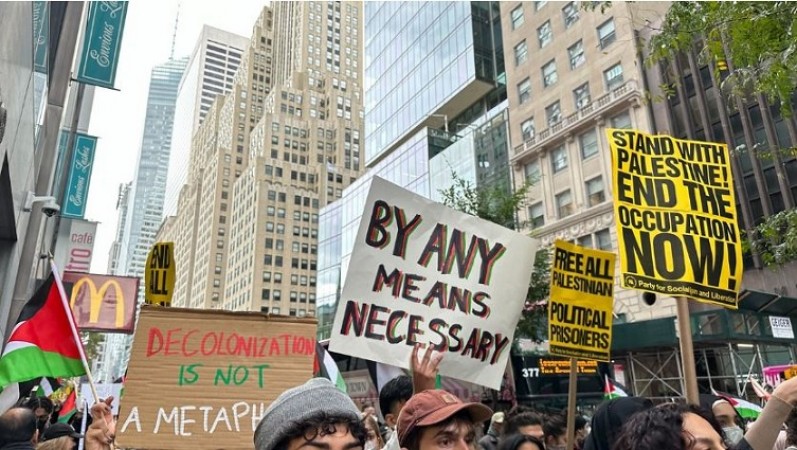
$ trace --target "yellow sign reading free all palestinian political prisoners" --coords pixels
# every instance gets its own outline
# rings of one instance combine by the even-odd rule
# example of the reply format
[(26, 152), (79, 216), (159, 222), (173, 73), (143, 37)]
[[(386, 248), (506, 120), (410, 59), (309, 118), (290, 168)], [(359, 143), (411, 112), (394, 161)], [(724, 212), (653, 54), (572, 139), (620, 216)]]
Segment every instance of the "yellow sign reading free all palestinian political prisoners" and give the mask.
[(176, 269), (174, 259), (174, 244), (171, 242), (159, 242), (154, 244), (147, 258), (145, 269), (145, 302), (149, 304), (159, 304), (165, 306), (170, 306), (175, 283), (176, 273)]
[(729, 153), (725, 144), (677, 139), (663, 135), (651, 135), (630, 129), (606, 129), (613, 157), (613, 193), (623, 287), (674, 296), (681, 296), (736, 309), (738, 291), (742, 283), (742, 267), (741, 244), (737, 218), (735, 191)]
[(561, 240), (556, 240), (554, 246), (554, 257), (551, 272), (550, 298), (548, 307), (549, 335), (550, 354), (579, 358), (609, 361), (611, 348), (615, 255), (608, 252), (581, 247)]

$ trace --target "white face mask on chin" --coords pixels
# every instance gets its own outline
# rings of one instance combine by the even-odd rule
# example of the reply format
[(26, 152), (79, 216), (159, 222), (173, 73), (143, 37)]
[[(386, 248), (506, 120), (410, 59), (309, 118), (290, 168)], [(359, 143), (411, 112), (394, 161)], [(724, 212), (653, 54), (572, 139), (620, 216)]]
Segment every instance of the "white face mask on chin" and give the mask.
[(373, 440), (366, 441), (366, 442), (363, 450), (378, 450), (376, 446), (376, 441), (374, 440)]
[(730, 427), (724, 427), (723, 430), (725, 437), (726, 442), (732, 445), (734, 445), (741, 441), (744, 436), (744, 430), (738, 426), (732, 426)]

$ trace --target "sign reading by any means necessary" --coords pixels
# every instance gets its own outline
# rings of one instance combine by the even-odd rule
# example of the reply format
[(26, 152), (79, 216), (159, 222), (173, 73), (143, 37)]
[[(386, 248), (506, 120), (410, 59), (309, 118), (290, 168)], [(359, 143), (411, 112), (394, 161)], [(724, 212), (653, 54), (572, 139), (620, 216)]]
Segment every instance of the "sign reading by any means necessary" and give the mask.
[(550, 298), (548, 308), (549, 330), (549, 350), (551, 354), (579, 358), (609, 361), (612, 335), (612, 324), (615, 254), (582, 247), (557, 239), (554, 245), (554, 257), (551, 273)]
[(257, 313), (241, 313), (152, 307), (143, 305), (135, 335), (116, 428), (118, 445), (123, 448), (150, 449), (195, 449), (200, 448), (251, 449), (253, 432), (271, 402), (284, 391), (312, 377), (315, 347), (316, 320), (312, 319), (270, 317)]
[(725, 144), (677, 139), (663, 135), (651, 135), (630, 129), (606, 129), (613, 156), (613, 193), (623, 287), (674, 296), (680, 296), (735, 309), (742, 276), (741, 242), (738, 226), (735, 194), (729, 152)]
[(500, 387), (509, 354), (515, 328), (523, 308), (538, 244), (536, 240), (473, 216), (458, 212), (412, 193), (379, 178), (374, 178), (371, 184), (334, 323), (330, 344), (331, 351), (401, 367), (407, 367), (412, 349), (417, 344), (428, 345), (445, 354), (440, 366), (441, 374), (496, 389)]

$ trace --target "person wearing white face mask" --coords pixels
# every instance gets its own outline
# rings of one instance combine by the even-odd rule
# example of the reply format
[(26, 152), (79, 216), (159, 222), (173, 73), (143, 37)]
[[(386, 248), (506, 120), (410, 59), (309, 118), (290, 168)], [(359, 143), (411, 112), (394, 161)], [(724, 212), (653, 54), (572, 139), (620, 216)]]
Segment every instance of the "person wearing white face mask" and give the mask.
[(744, 429), (741, 427), (742, 419), (729, 401), (719, 396), (706, 394), (700, 394), (700, 406), (706, 410), (712, 413), (714, 417), (722, 428), (726, 443), (733, 446), (739, 443), (744, 436)]
[(380, 433), (378, 423), (373, 415), (364, 415), (363, 420), (367, 433), (366, 442), (363, 450), (377, 450), (383, 448), (385, 445)]

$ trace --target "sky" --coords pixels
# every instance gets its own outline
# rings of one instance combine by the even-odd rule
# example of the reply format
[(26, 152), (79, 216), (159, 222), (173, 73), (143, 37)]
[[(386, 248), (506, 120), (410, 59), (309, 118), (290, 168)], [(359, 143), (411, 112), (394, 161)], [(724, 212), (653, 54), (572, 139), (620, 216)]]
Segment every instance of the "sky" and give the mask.
[[(99, 137), (93, 169), (85, 218), (99, 222), (95, 240), (91, 271), (95, 273), (105, 273), (107, 269), (108, 255), (115, 236), (118, 217), (116, 206), (119, 185), (133, 180), (141, 144), (150, 74), (152, 67), (169, 59), (178, 7), (178, 0), (132, 0), (129, 6), (125, 26), (120, 59), (115, 85), (118, 91), (96, 88), (88, 133)], [(203, 25), (205, 24), (250, 38), (253, 25), (268, 0), (191, 0), (179, 3), (179, 19), (175, 43), (175, 57), (190, 56)]]

